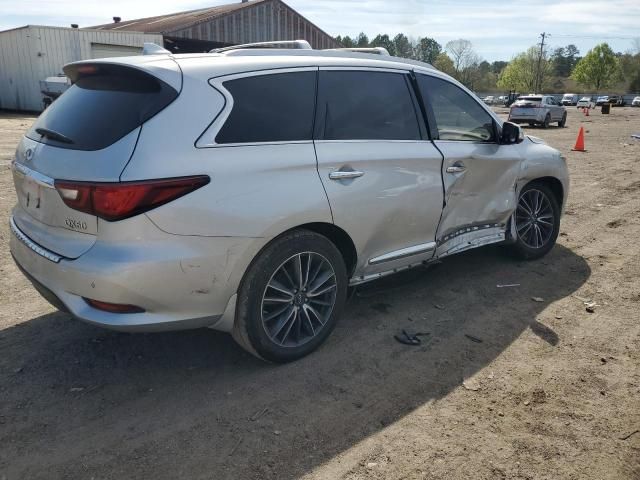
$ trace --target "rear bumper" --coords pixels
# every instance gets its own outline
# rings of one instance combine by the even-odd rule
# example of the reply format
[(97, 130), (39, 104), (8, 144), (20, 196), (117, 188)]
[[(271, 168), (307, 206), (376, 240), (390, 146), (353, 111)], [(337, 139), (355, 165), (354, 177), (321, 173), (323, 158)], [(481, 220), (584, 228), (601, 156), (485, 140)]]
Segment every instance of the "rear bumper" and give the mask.
[(509, 115), (508, 121), (519, 124), (524, 123), (543, 123), (546, 115), (546, 112), (542, 113), (537, 113), (530, 115), (524, 115), (520, 114), (516, 115)]
[[(190, 237), (167, 234), (156, 229), (155, 238), (121, 243), (98, 242), (86, 253), (73, 261), (60, 256), (57, 262), (43, 255), (34, 242), (25, 242), (20, 233), (28, 239), (27, 235), (12, 224), (10, 249), (15, 261), (41, 295), (56, 307), (69, 312), (79, 319), (107, 328), (124, 331), (151, 331), (174, 330), (207, 327), (229, 330), (233, 324), (229, 322), (228, 308), (245, 268), (244, 258), (252, 239), (199, 237)], [(84, 297), (111, 303), (136, 305), (144, 309), (143, 313), (117, 314), (96, 309), (87, 304)], [(221, 322), (226, 311), (225, 322)]]

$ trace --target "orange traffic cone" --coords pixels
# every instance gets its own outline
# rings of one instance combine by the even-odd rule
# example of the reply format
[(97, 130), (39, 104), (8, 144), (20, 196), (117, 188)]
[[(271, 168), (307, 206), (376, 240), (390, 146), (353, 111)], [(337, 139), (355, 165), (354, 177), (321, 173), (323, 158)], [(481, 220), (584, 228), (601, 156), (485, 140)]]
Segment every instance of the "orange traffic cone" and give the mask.
[(586, 152), (584, 141), (584, 127), (580, 127), (580, 128), (574, 148), (572, 149), (573, 151)]

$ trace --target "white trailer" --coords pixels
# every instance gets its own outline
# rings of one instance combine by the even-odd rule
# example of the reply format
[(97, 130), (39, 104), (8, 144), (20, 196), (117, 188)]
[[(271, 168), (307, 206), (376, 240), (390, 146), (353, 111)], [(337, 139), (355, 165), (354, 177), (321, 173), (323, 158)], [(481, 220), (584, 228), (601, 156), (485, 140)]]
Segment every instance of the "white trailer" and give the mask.
[(0, 32), (0, 109), (6, 109), (28, 111), (42, 111), (44, 107), (40, 85), (40, 81), (52, 76), (62, 74), (62, 67), (70, 62), (88, 59), (141, 54), (144, 42), (152, 42), (162, 46), (164, 40), (161, 34), (126, 31), (86, 29), (28, 25), (28, 26)]

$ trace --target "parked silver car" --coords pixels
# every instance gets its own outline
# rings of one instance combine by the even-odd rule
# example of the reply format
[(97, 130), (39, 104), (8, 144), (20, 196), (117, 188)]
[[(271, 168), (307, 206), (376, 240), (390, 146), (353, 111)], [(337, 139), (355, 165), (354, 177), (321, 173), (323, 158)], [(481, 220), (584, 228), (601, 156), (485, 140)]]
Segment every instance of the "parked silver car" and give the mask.
[(551, 123), (557, 122), (559, 127), (565, 127), (567, 118), (566, 108), (558, 104), (553, 96), (541, 95), (530, 95), (528, 96), (522, 96), (511, 106), (508, 119), (509, 121), (520, 124), (526, 123), (531, 126), (536, 125), (540, 125), (547, 129)]
[(523, 259), (543, 257), (555, 244), (569, 183), (565, 158), (538, 138), (523, 136), (518, 126), (501, 120), (465, 87), (427, 64), (387, 56), (340, 51), (320, 51), (307, 49), (232, 49), (210, 54), (174, 55), (160, 51), (156, 55), (83, 61), (67, 65), (64, 70), (75, 84), (37, 119), (19, 143), (13, 167), (18, 203), (11, 214), (11, 252), (20, 268), (49, 301), (80, 319), (117, 330), (144, 331), (208, 327), (229, 332), (248, 351), (268, 361), (287, 362), (310, 353), (328, 337), (342, 310), (350, 287), (473, 248), (503, 243)]

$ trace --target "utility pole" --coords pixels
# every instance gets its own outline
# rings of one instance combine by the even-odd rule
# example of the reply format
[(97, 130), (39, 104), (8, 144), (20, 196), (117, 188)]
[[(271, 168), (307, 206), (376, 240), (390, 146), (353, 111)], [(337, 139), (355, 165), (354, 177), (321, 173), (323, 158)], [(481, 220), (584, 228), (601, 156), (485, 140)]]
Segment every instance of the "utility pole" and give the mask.
[(544, 51), (545, 40), (547, 35), (546, 32), (540, 34), (541, 39), (540, 48), (536, 72), (535, 89), (536, 94), (540, 93), (541, 83), (542, 78), (541, 77), (541, 63)]

